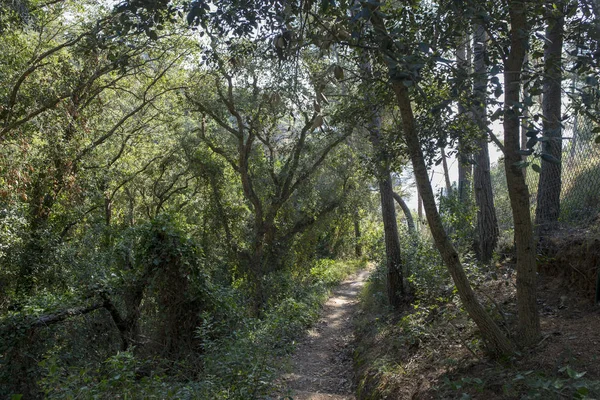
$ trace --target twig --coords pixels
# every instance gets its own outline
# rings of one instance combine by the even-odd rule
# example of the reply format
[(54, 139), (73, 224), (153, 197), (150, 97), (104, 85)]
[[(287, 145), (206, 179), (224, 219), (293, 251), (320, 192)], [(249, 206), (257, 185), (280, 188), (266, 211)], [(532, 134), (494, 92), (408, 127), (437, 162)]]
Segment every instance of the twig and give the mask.
[(491, 139), (499, 148), (502, 152), (502, 153), (506, 154), (504, 146), (493, 132), (492, 130), (488, 128), (487, 131)]

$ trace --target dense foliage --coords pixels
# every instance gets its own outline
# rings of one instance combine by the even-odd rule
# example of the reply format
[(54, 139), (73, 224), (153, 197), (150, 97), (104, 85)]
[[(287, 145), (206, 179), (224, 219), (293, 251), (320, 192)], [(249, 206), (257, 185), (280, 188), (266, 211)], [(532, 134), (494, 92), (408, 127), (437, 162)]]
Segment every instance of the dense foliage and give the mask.
[[(598, 154), (586, 146), (587, 165), (565, 164), (562, 154), (598, 140), (598, 1), (413, 2), (283, 1), (172, 1), (12, 0), (0, 5), (0, 396), (18, 398), (250, 398), (268, 396), (280, 357), (290, 352), (296, 339), (316, 318), (329, 289), (371, 259), (381, 266), (373, 277), (377, 307), (398, 312), (444, 302), (460, 304), (480, 331), (482, 345), (494, 356), (509, 356), (540, 341), (540, 329), (535, 292), (537, 239), (548, 237), (560, 219), (573, 219), (590, 200), (585, 190), (596, 182)], [(500, 250), (516, 249), (518, 324), (510, 332), (473, 291), (492, 275), (489, 266), (500, 235)], [(411, 169), (426, 213), (415, 220), (404, 199), (410, 189), (397, 184), (402, 172)], [(445, 167), (446, 191), (435, 200), (428, 174), (437, 164)], [(501, 147), (504, 170), (489, 167), (488, 140)], [(452, 187), (446, 157), (458, 153), (460, 181)], [(562, 146), (565, 120), (587, 131), (572, 133), (570, 146)], [(527, 183), (540, 188), (537, 203), (532, 209)], [(504, 142), (495, 136), (494, 121), (503, 122)], [(409, 331), (423, 314), (405, 319)], [(560, 181), (569, 167), (576, 176), (570, 181)], [(571, 89), (561, 96), (561, 82), (569, 80)], [(404, 218), (397, 218), (394, 200), (400, 205)]]

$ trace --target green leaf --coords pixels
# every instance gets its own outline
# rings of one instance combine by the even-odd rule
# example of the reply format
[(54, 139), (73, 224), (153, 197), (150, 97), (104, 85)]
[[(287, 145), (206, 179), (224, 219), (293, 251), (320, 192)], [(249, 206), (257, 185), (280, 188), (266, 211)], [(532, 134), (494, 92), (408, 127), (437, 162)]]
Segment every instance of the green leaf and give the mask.
[(337, 80), (340, 81), (344, 79), (344, 72), (342, 68), (338, 65), (335, 65), (333, 69), (334, 75)]
[(314, 120), (311, 126), (311, 131), (316, 129), (323, 125), (324, 121), (324, 119), (322, 115), (317, 115)]
[(539, 132), (534, 130), (530, 130), (526, 132), (526, 136), (532, 138), (532, 137), (536, 137), (538, 133)]
[(533, 170), (534, 171), (538, 173), (541, 173), (541, 167), (537, 164), (532, 164), (531, 166)]
[(158, 40), (158, 35), (156, 31), (152, 30), (148, 30), (147, 32), (147, 36), (151, 39), (154, 40)]
[(580, 373), (577, 372), (568, 366), (566, 367), (566, 371), (569, 377), (573, 379), (579, 379), (585, 375), (586, 373), (585, 371)]
[(537, 137), (531, 137), (526, 143), (526, 147), (530, 149), (532, 149), (535, 145), (537, 143), (538, 139)]
[(503, 113), (503, 112), (502, 108), (498, 108), (490, 117), (490, 120), (493, 121), (497, 120)]
[(581, 387), (577, 389), (577, 394), (578, 394), (582, 397), (584, 397), (588, 395), (589, 393), (589, 389), (586, 387)]
[(453, 64), (454, 63), (450, 60), (442, 57), (434, 57), (434, 61), (442, 63), (449, 65)]
[(558, 379), (554, 382), (554, 384), (553, 385), (556, 390), (560, 389), (564, 386), (564, 382), (562, 380)]
[(519, 162), (515, 162), (513, 165), (518, 168), (526, 168), (530, 163), (526, 161), (517, 161)]

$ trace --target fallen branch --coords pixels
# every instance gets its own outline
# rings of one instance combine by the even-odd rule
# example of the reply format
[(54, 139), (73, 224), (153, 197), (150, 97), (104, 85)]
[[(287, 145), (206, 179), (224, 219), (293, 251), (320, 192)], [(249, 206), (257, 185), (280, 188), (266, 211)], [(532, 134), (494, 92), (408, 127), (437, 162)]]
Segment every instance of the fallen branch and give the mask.
[(95, 303), (89, 306), (85, 307), (77, 307), (71, 308), (54, 313), (50, 314), (43, 315), (39, 317), (33, 322), (29, 326), (33, 328), (38, 327), (44, 327), (58, 323), (63, 321), (66, 319), (74, 316), (83, 315), (104, 307), (104, 301), (99, 303)]

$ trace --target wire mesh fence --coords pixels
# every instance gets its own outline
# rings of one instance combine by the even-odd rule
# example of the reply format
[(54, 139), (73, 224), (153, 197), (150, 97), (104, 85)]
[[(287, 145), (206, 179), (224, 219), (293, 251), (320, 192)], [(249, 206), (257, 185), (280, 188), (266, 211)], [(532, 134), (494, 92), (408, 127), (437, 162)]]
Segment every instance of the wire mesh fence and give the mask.
[[(600, 145), (595, 143), (595, 134), (593, 130), (594, 123), (580, 116), (574, 118), (572, 123), (563, 130), (561, 171), (559, 179), (558, 175), (551, 180), (551, 184), (546, 187), (546, 195), (540, 198), (539, 185), (540, 175), (537, 171), (541, 163), (548, 162), (536, 158), (526, 171), (526, 181), (528, 185), (530, 194), (530, 203), (532, 207), (532, 218), (536, 219), (537, 207), (547, 207), (551, 208), (558, 204), (558, 221), (544, 224), (552, 224), (554, 228), (587, 226), (600, 215)], [(552, 201), (552, 196), (548, 194), (548, 190), (559, 196), (560, 202)], [(539, 229), (543, 227), (538, 218), (536, 222)]]

